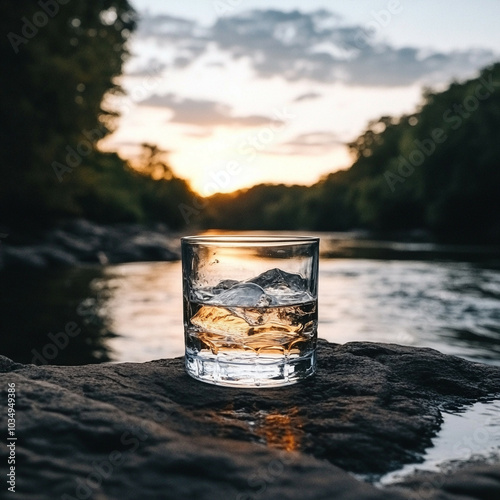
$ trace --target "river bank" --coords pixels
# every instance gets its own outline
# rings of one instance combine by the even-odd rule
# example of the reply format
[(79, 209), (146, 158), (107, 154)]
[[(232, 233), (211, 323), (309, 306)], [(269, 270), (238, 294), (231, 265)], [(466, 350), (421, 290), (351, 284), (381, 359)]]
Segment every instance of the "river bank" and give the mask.
[(102, 225), (83, 219), (75, 219), (43, 232), (29, 239), (24, 235), (20, 243), (10, 244), (7, 234), (0, 248), (0, 270), (21, 268), (42, 269), (54, 267), (64, 267), (85, 264), (93, 264), (102, 265), (129, 262), (171, 261), (180, 259), (178, 239), (166, 226), (159, 224), (148, 226), (137, 224)]

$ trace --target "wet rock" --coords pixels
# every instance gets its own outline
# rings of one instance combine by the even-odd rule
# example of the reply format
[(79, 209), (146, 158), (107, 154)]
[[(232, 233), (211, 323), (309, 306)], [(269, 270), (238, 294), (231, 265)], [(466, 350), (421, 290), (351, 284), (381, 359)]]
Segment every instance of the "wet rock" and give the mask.
[(173, 237), (165, 226), (157, 225), (151, 228), (135, 224), (122, 224), (110, 226), (105, 226), (81, 219), (71, 221), (47, 232), (35, 244), (22, 246), (4, 245), (0, 248), (2, 255), (0, 259), (0, 266), (6, 268), (41, 268), (65, 266), (83, 263), (91, 263), (102, 264), (147, 261), (165, 261), (176, 260), (180, 259), (178, 238)]
[(6, 247), (4, 250), (4, 263), (5, 267), (14, 268), (34, 268), (41, 269), (56, 266), (58, 267), (75, 265), (77, 262), (77, 257), (71, 253), (58, 247), (44, 244), (46, 245), (39, 245), (16, 247)]
[[(17, 473), (19, 498), (172, 499), (184, 498), (211, 499), (390, 499), (417, 498), (423, 483), (416, 479), (409, 483), (381, 490), (354, 477), (351, 473), (378, 475), (419, 459), (441, 423), (440, 409), (476, 402), (500, 392), (500, 368), (470, 362), (431, 350), (384, 344), (357, 342), (341, 346), (319, 341), (319, 374), (301, 384), (277, 389), (241, 389), (217, 387), (195, 381), (184, 372), (183, 358), (145, 362), (70, 367), (22, 365), (0, 358), (1, 388), (14, 381), (17, 392)], [(455, 498), (463, 486), (469, 498), (497, 498), (500, 493), (499, 468), (494, 466), (490, 469), (433, 482), (432, 498)]]
[(424, 498), (430, 500), (496, 499), (500, 498), (500, 464), (472, 464), (460, 467), (456, 470), (445, 473), (420, 473), (395, 485), (389, 487), (386, 491), (403, 495), (409, 500), (420, 500)]
[(13, 268), (22, 267), (40, 269), (47, 267), (47, 262), (44, 257), (40, 253), (39, 248), (35, 246), (26, 246), (12, 247), (3, 245), (2, 260), (2, 267)]
[(78, 258), (85, 259), (87, 258), (98, 250), (100, 246), (100, 237), (93, 235), (82, 235), (78, 233), (73, 233), (61, 229), (57, 229), (49, 233), (47, 238), (50, 243), (61, 247), (75, 254)]

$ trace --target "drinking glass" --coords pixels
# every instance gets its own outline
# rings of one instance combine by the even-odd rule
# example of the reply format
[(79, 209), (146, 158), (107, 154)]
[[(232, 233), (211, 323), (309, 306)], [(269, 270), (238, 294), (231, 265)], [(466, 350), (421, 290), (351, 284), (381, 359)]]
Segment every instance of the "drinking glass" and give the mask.
[(272, 387), (293, 384), (313, 374), (316, 369), (318, 263), (319, 259), (319, 238), (306, 236), (298, 237), (275, 236), (271, 237), (247, 236), (189, 236), (181, 239), (182, 253), (184, 323), (185, 339), (185, 364), (187, 373), (196, 379), (216, 385), (247, 387)]

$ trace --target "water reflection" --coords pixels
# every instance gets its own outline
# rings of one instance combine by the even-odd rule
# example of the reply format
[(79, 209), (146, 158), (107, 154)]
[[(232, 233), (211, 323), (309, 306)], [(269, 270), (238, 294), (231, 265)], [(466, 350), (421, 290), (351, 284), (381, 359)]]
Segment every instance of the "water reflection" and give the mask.
[(298, 408), (294, 406), (285, 410), (286, 412), (275, 409), (264, 410), (255, 408), (235, 408), (235, 404), (230, 404), (222, 408), (214, 409), (203, 408), (199, 413), (204, 419), (208, 418), (220, 425), (220, 429), (229, 429), (232, 434), (249, 433), (260, 442), (271, 448), (286, 451), (297, 451), (302, 449), (302, 443), (304, 432), (302, 428), (304, 424), (302, 417), (299, 415)]
[(473, 263), (353, 260), (330, 260), (324, 259), (321, 264), (320, 279), (320, 336), (341, 343), (353, 340), (366, 340), (432, 347), (444, 352), (479, 361), (500, 364), (500, 271)]
[(420, 471), (437, 472), (450, 472), (459, 468), (464, 462), (489, 463), (498, 463), (500, 456), (500, 400), (486, 402), (479, 402), (452, 413), (443, 413), (444, 420), (438, 433), (433, 439), (433, 446), (427, 449), (422, 462), (415, 464), (406, 464), (401, 469), (388, 473), (379, 479), (379, 484), (384, 486), (402, 481), (411, 477)]
[[(180, 261), (157, 263), (138, 263), (110, 266), (103, 268), (79, 268), (42, 272), (21, 272), (0, 274), (3, 293), (0, 299), (3, 340), (1, 353), (20, 362), (32, 362), (35, 351), (41, 353), (47, 343), (55, 343), (47, 335), (63, 332), (68, 322), (76, 322), (83, 332), (75, 337), (50, 360), (45, 357), (51, 364), (79, 364), (106, 361), (144, 361), (181, 356), (184, 350), (181, 267)], [(477, 361), (500, 365), (500, 266), (471, 261), (342, 259), (322, 257), (320, 264), (319, 289), (319, 336), (335, 343), (363, 340), (432, 347), (444, 352)], [(330, 242), (323, 237), (323, 251), (327, 252)], [(45, 354), (52, 355), (55, 351), (46, 349)]]
[(110, 328), (115, 332), (119, 332), (119, 336), (109, 340), (108, 346), (115, 361), (148, 361), (154, 359), (180, 356), (184, 354), (183, 315), (181, 269), (180, 262), (161, 262), (159, 263), (137, 263), (112, 266), (105, 269), (102, 277), (94, 282), (94, 287), (109, 291), (109, 295), (104, 312), (108, 319)]
[[(106, 299), (104, 295), (95, 298), (88, 285), (103, 275), (101, 268), (79, 269), (75, 268), (53, 271), (30, 271), (11, 273), (2, 273), (0, 277), (3, 292), (0, 298), (0, 316), (2, 320), (2, 345), (1, 354), (22, 363), (73, 365), (110, 361), (108, 342), (113, 335), (109, 327), (108, 317), (102, 314), (102, 308)], [(82, 308), (82, 300), (87, 301)]]
[(254, 425), (254, 432), (263, 439), (266, 444), (272, 448), (288, 451), (296, 451), (300, 449), (303, 432), (301, 429), (303, 423), (296, 407), (291, 407), (287, 414), (279, 413), (281, 412), (265, 411), (262, 410), (257, 413)]

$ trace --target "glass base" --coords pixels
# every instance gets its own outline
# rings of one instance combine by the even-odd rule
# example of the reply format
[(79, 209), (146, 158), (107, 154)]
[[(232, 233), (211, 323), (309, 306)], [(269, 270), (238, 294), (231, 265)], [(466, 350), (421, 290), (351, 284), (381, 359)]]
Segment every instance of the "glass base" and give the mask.
[(234, 387), (274, 387), (292, 385), (314, 374), (316, 370), (316, 352), (314, 351), (304, 356), (264, 356), (252, 353), (229, 355), (227, 353), (216, 355), (210, 352), (192, 352), (186, 351), (185, 360), (186, 371), (191, 377), (204, 382), (216, 385)]

